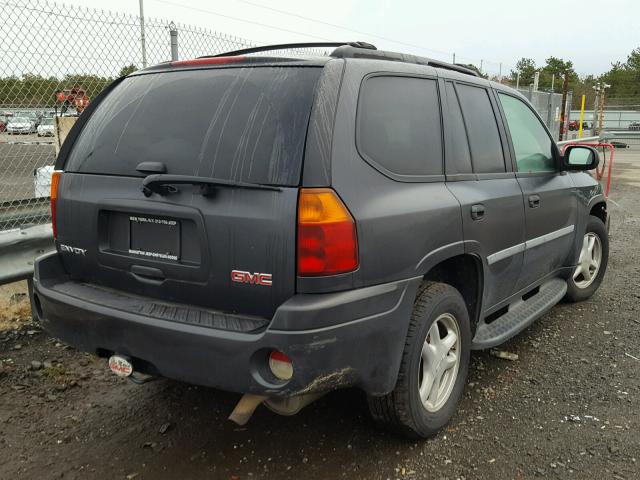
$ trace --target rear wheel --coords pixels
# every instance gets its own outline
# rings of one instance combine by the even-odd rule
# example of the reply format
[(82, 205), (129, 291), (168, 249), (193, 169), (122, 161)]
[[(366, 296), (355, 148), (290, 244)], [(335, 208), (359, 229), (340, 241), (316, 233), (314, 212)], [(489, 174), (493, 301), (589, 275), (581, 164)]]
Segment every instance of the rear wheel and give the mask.
[(609, 246), (608, 237), (605, 225), (600, 218), (594, 216), (590, 216), (584, 236), (577, 266), (572, 275), (567, 282), (568, 286), (565, 298), (570, 301), (575, 302), (585, 300), (591, 297), (599, 287), (605, 274), (608, 261)]
[(418, 295), (414, 307), (395, 389), (384, 397), (369, 397), (368, 402), (372, 417), (379, 423), (413, 438), (425, 438), (435, 435), (452, 417), (462, 393), (468, 369), (471, 337), (469, 318), (465, 303), (459, 292), (450, 285), (425, 281)]

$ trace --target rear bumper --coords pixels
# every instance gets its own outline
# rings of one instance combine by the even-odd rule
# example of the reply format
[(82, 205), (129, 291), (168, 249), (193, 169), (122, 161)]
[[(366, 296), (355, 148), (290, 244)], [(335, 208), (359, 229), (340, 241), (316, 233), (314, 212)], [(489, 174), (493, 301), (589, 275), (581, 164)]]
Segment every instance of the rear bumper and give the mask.
[[(395, 384), (415, 294), (421, 278), (416, 278), (344, 292), (325, 294), (302, 294), (294, 296), (279, 307), (267, 328), (257, 333), (243, 333), (169, 321), (111, 308), (99, 303), (56, 291), (56, 284), (69, 280), (56, 252), (39, 258), (35, 264), (34, 297), (42, 327), (54, 336), (79, 349), (104, 356), (114, 353), (130, 356), (137, 370), (193, 383), (237, 392), (284, 396), (329, 390), (346, 386), (356, 386), (373, 395), (382, 395), (392, 390)], [(267, 366), (267, 355), (273, 348), (282, 351), (292, 359), (294, 374), (289, 382), (280, 382), (271, 375)]]

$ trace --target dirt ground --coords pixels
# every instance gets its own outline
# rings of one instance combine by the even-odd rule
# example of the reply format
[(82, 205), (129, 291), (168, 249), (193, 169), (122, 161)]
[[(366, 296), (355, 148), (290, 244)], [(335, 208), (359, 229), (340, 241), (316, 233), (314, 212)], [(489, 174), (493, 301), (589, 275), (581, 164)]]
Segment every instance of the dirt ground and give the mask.
[[(0, 340), (0, 479), (249, 479), (253, 478), (302, 479), (522, 479), (527, 478), (640, 479), (640, 155), (629, 152), (619, 153), (611, 199), (611, 252), (608, 272), (599, 293), (583, 304), (561, 304), (501, 349), (518, 354), (517, 361), (499, 359), (486, 352), (474, 353), (466, 391), (458, 412), (447, 429), (431, 441), (409, 442), (377, 429), (367, 415), (362, 396), (356, 391), (334, 392), (292, 417), (279, 417), (261, 407), (244, 429), (225, 420), (240, 396), (161, 379), (141, 386), (113, 377), (102, 361), (64, 346), (29, 323), (16, 329), (16, 322), (6, 318)], [(22, 300), (14, 296), (12, 308)]]

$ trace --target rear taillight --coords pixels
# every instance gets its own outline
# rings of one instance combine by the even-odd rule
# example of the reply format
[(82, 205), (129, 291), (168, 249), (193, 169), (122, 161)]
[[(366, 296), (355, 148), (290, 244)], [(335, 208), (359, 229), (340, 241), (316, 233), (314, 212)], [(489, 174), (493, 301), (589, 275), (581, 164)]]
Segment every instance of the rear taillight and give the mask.
[(355, 223), (350, 213), (335, 192), (328, 188), (301, 189), (298, 206), (297, 270), (299, 276), (318, 276), (339, 274), (355, 270), (358, 266), (358, 253), (357, 236)]
[(58, 195), (58, 189), (60, 178), (62, 171), (53, 171), (51, 179), (51, 189), (50, 196), (51, 214), (53, 235), (55, 239), (57, 236), (56, 211), (56, 206)]

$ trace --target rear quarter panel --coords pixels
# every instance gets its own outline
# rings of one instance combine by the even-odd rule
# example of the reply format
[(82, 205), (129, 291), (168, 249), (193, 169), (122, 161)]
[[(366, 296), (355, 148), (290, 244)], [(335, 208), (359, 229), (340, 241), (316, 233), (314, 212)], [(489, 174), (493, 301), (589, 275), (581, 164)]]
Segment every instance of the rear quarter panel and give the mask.
[[(369, 165), (359, 154), (355, 139), (357, 100), (362, 79), (369, 73), (382, 70), (380, 61), (348, 62), (344, 74), (336, 113), (331, 154), (331, 184), (346, 205), (355, 219), (357, 226), (360, 264), (358, 270), (352, 273), (332, 278), (298, 279), (298, 288), (302, 291), (312, 291), (320, 286), (325, 291), (361, 287), (424, 275), (434, 265), (443, 259), (463, 253), (462, 221), (459, 203), (446, 187), (444, 180), (427, 183), (402, 182), (391, 179)], [(393, 73), (437, 76), (434, 68), (397, 63), (393, 65)]]

